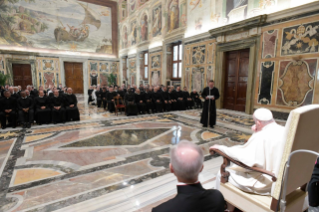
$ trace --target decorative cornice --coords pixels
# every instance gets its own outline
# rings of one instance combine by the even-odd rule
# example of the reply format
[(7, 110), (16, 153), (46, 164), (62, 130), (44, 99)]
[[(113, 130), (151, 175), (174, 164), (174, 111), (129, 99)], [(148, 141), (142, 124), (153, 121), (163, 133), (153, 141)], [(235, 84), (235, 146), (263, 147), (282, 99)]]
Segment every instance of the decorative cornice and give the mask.
[(266, 23), (267, 15), (261, 15), (259, 16), (253, 17), (242, 21), (227, 25), (223, 26), (210, 30), (209, 31), (209, 32), (211, 36), (216, 38), (216, 37), (225, 35), (229, 34), (233, 34), (238, 32), (242, 32), (253, 28), (261, 26), (265, 23)]
[(212, 38), (210, 34), (208, 33), (210, 32), (206, 32), (199, 34), (189, 37), (183, 39), (183, 43), (186, 45), (193, 42), (198, 42), (200, 40), (210, 39)]
[(159, 46), (151, 49), (149, 49), (149, 53), (154, 53), (155, 52), (162, 51), (163, 50), (162, 46)]

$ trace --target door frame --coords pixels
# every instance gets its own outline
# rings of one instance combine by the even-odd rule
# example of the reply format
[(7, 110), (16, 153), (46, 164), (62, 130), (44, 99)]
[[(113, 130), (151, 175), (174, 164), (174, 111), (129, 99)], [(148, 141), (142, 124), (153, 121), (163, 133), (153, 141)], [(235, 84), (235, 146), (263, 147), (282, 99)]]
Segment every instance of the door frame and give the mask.
[(88, 60), (86, 59), (76, 59), (66, 58), (60, 57), (62, 58), (59, 58), (60, 65), (61, 81), (63, 87), (66, 85), (65, 80), (65, 73), (64, 62), (78, 63), (82, 63), (83, 65), (83, 69), (82, 67), (83, 73), (83, 90), (84, 98), (85, 102), (87, 102), (89, 97), (88, 98), (88, 94), (86, 91), (89, 89), (88, 84), (88, 77), (85, 76), (88, 76)]
[(23, 60), (7, 59), (6, 62), (6, 67), (7, 73), (9, 76), (8, 83), (9, 85), (13, 85), (13, 69), (12, 65), (15, 64), (26, 64), (31, 65), (31, 69), (32, 83), (35, 89), (36, 88), (38, 87), (37, 78), (36, 64), (36, 60)]
[[(222, 61), (215, 63), (215, 78), (215, 86), (219, 89), (221, 94), (225, 93), (224, 92), (225, 83), (226, 63), (226, 52), (245, 49), (250, 49), (249, 58), (249, 63), (248, 78), (246, 96), (245, 113), (249, 114), (253, 114), (254, 102), (254, 92), (255, 76), (257, 68), (258, 60), (257, 54), (259, 49), (260, 36), (256, 36), (241, 40), (225, 43), (218, 43), (216, 46), (216, 61)], [(216, 102), (219, 109), (223, 108), (223, 95), (220, 95), (220, 101)]]

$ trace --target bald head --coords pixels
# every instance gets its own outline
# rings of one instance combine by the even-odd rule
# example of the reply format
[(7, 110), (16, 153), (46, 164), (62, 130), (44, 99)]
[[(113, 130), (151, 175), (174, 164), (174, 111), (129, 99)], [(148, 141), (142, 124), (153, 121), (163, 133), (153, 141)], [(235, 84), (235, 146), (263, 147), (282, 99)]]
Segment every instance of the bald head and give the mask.
[(202, 172), (204, 159), (203, 152), (200, 147), (193, 143), (185, 140), (183, 140), (177, 145), (172, 148), (170, 153), (171, 161), (170, 168), (172, 173), (174, 173), (176, 177), (177, 177), (179, 182), (190, 183), (194, 183), (198, 180), (198, 176), (201, 171)]

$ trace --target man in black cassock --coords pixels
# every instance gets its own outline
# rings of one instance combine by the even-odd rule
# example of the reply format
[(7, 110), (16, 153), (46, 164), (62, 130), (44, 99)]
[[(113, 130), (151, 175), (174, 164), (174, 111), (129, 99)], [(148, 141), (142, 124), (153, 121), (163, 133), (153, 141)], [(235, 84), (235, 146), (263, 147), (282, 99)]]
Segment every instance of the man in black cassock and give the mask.
[(78, 121), (80, 120), (80, 116), (79, 111), (77, 106), (78, 100), (77, 102), (77, 98), (73, 93), (72, 87), (67, 89), (67, 93), (64, 97), (65, 101), (66, 117), (66, 120), (69, 121)]
[(145, 88), (143, 94), (144, 92), (144, 96), (146, 107), (146, 109), (147, 113), (151, 113), (148, 111), (152, 110), (150, 111), (154, 112), (154, 107), (153, 103), (152, 94), (149, 90), (149, 88)]
[(22, 91), (20, 92), (21, 98), (18, 99), (17, 104), (18, 108), (19, 120), (23, 127), (24, 128), (29, 127), (27, 128), (31, 128), (31, 125), (34, 121), (34, 108), (33, 99), (26, 96), (26, 92), (24, 91)]
[(172, 102), (171, 101), (170, 95), (167, 90), (167, 87), (164, 86), (162, 89), (163, 89), (162, 95), (164, 106), (164, 110), (166, 111), (170, 111), (171, 109)]
[(182, 91), (181, 92), (180, 87), (179, 85), (176, 89), (176, 93), (175, 93), (177, 100), (177, 110), (186, 110), (186, 104), (184, 100), (184, 95)]
[(16, 114), (17, 104), (16, 99), (11, 97), (11, 93), (9, 91), (5, 91), (4, 94), (4, 99), (3, 97), (0, 101), (0, 117), (2, 129), (4, 129), (7, 127), (6, 122), (7, 118), (12, 127), (15, 128), (16, 126)]
[(97, 104), (97, 107), (100, 108), (101, 107), (102, 99), (102, 92), (99, 86), (98, 85), (96, 92), (95, 92)]
[(115, 102), (114, 97), (116, 97), (118, 95), (115, 91), (114, 93), (113, 87), (110, 87), (109, 89), (109, 93), (107, 95), (108, 109), (110, 113), (113, 113), (115, 110), (115, 105), (113, 104), (115, 104), (114, 100)]
[(169, 93), (170, 100), (172, 104), (171, 105), (171, 110), (177, 110), (177, 101), (176, 92), (173, 91), (175, 91), (174, 86), (171, 86), (168, 93)]
[(202, 102), (199, 95), (195, 89), (194, 89), (192, 93), (191, 91), (191, 97), (193, 100), (195, 104), (195, 107), (197, 108), (199, 108), (197, 107), (202, 108)]
[(103, 87), (101, 95), (103, 106), (104, 110), (106, 110), (107, 104), (107, 98), (108, 92), (106, 87)]
[(154, 93), (152, 94), (153, 102), (155, 106), (157, 114), (159, 112), (163, 112), (163, 98), (161, 92), (159, 90), (159, 86), (156, 86), (154, 89)]
[(59, 123), (65, 123), (65, 112), (64, 103), (64, 99), (63, 97), (59, 95), (59, 91), (57, 89), (55, 90), (54, 91), (54, 97), (51, 98), (52, 117), (52, 120), (54, 124)]
[(145, 96), (143, 92), (142, 94), (140, 91), (140, 89), (136, 89), (135, 94), (135, 102), (137, 106), (139, 114), (142, 114), (140, 113), (144, 114), (146, 111), (145, 98), (144, 100)]
[(88, 94), (89, 98), (88, 99), (88, 104), (91, 104), (89, 103), (94, 101), (92, 95), (92, 94), (94, 90), (92, 86), (90, 86), (88, 90)]
[(128, 116), (132, 115), (136, 115), (138, 114), (138, 110), (137, 106), (135, 102), (135, 94), (131, 91), (133, 90), (129, 90), (129, 91), (125, 96), (126, 111), (126, 115)]
[(43, 90), (39, 90), (39, 96), (34, 99), (34, 102), (36, 110), (36, 120), (37, 124), (41, 125), (45, 123), (46, 124), (51, 123), (51, 111), (49, 98), (44, 95), (44, 91)]
[(191, 97), (187, 89), (187, 87), (184, 87), (183, 95), (184, 99), (184, 101), (186, 104), (186, 108), (188, 109), (192, 109), (194, 105), (193, 99)]
[[(212, 80), (209, 81), (209, 86), (204, 89), (202, 93), (202, 96), (205, 100), (201, 118), (200, 123), (202, 123), (204, 128), (208, 126), (208, 121), (209, 109), (210, 111), (210, 113), (209, 126), (213, 128), (216, 123), (216, 107), (215, 102), (220, 96), (219, 91), (218, 89), (214, 87), (214, 81)], [(209, 102), (210, 104), (210, 109), (209, 107)]]

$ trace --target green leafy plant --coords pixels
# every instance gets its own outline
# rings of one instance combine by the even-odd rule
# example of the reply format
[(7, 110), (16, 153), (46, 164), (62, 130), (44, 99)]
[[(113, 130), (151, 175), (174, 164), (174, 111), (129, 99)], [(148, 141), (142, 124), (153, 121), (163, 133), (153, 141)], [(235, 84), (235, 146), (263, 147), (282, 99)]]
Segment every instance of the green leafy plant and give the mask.
[(9, 75), (6, 75), (2, 73), (0, 73), (0, 86), (5, 86), (6, 82), (9, 77)]
[(110, 85), (116, 85), (116, 74), (115, 76), (112, 72), (111, 74), (107, 76), (109, 86)]

